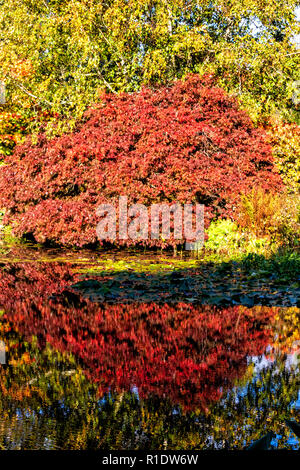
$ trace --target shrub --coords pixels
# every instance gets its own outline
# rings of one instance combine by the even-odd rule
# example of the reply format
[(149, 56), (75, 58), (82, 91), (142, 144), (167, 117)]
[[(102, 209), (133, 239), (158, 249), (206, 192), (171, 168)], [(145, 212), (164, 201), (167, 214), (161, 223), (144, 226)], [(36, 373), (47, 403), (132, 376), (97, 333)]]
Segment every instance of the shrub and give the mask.
[(258, 186), (257, 188), (253, 188), (251, 192), (247, 194), (242, 194), (238, 214), (238, 222), (240, 226), (247, 229), (258, 236), (271, 235), (275, 232), (278, 227), (278, 220), (280, 216), (282, 208), (282, 204), (281, 197), (274, 193), (266, 191)]
[[(32, 234), (38, 242), (52, 241), (57, 243), (81, 246), (96, 242), (96, 209), (99, 204), (116, 201), (120, 195), (128, 195), (128, 204), (141, 203), (148, 205), (155, 203), (205, 203), (207, 220), (217, 216), (232, 217), (240, 194), (259, 184), (266, 189), (279, 189), (282, 185), (281, 179), (274, 169), (271, 147), (266, 143), (264, 131), (255, 128), (246, 113), (240, 110), (235, 99), (230, 97), (221, 89), (213, 86), (212, 78), (193, 75), (185, 81), (177, 81), (171, 86), (155, 90), (144, 89), (139, 93), (108, 94), (103, 96), (102, 103), (88, 111), (85, 123), (79, 125), (74, 133), (49, 140), (41, 134), (35, 146), (28, 140), (7, 159), (7, 166), (0, 168), (0, 207), (6, 207), (5, 223), (9, 223), (17, 236)], [(166, 245), (160, 240), (139, 242), (150, 245)], [(120, 244), (131, 244), (131, 240), (118, 240)]]
[(208, 239), (205, 244), (205, 248), (217, 254), (226, 254), (235, 258), (246, 253), (265, 252), (269, 242), (264, 238), (258, 238), (251, 236), (247, 233), (241, 232), (236, 223), (228, 219), (222, 219), (224, 220), (213, 221), (208, 228), (207, 233)]
[(260, 187), (252, 189), (250, 193), (242, 194), (237, 217), (237, 221), (239, 225), (252, 233), (256, 236), (266, 236), (270, 239), (289, 244), (297, 244), (299, 237), (299, 221), (300, 199), (298, 195), (289, 195), (285, 193), (278, 194), (271, 191), (267, 191)]
[(221, 220), (212, 222), (209, 227), (207, 233), (208, 238), (205, 244), (205, 247), (210, 250), (218, 252), (223, 250), (227, 250), (237, 246), (240, 240), (240, 236), (237, 225), (233, 222), (228, 219), (226, 220)]

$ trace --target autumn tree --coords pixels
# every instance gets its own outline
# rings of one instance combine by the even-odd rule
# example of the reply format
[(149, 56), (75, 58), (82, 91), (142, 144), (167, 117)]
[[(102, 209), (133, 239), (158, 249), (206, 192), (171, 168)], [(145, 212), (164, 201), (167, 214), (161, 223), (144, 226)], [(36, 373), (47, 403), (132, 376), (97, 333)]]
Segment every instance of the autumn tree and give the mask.
[[(246, 112), (239, 109), (238, 102), (215, 85), (211, 76), (200, 78), (197, 74), (158, 90), (144, 89), (139, 93), (108, 94), (103, 95), (101, 104), (89, 110), (85, 117), (85, 122), (72, 133), (49, 140), (41, 133), (36, 146), (29, 141), (19, 146), (0, 171), (0, 206), (6, 209), (4, 223), (12, 226), (15, 236), (31, 236), (37, 241), (82, 246), (97, 243), (96, 227), (100, 219), (95, 213), (100, 204), (117, 203), (119, 194), (128, 196), (128, 205), (139, 203), (148, 207), (152, 204), (195, 203), (204, 204), (206, 223), (217, 217), (233, 217), (241, 192), (248, 193), (254, 186), (261, 185), (267, 190), (282, 190), (282, 182), (274, 166), (273, 158), (264, 132), (255, 128)], [(107, 235), (106, 242), (124, 245), (136, 244), (162, 247), (180, 245), (185, 239), (172, 236), (166, 240), (141, 236), (115, 239)]]

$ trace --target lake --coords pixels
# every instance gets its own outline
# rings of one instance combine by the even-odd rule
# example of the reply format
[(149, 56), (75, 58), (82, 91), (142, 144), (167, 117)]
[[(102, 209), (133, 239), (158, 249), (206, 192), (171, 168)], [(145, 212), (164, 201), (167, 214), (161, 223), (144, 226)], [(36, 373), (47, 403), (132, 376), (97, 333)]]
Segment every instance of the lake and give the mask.
[(18, 246), (4, 247), (0, 251), (0, 338), (2, 346), (0, 372), (0, 449), (242, 449), (271, 430), (275, 433), (272, 443), (273, 448), (299, 449), (299, 441), (284, 424), (285, 418), (300, 421), (300, 385), (299, 381), (300, 329), (300, 312), (285, 286), (265, 284), (252, 278), (246, 281), (235, 274), (215, 274), (196, 260), (152, 253), (69, 251)]

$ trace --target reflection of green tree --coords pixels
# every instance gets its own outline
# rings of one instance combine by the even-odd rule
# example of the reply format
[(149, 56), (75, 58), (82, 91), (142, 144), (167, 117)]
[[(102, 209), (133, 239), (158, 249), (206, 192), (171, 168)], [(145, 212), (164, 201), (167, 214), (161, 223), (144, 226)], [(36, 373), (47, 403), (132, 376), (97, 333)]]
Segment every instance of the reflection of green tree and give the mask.
[(299, 369), (288, 369), (285, 365), (284, 356), (277, 356), (276, 361), (258, 373), (255, 377), (242, 387), (236, 387), (232, 390), (219, 402), (211, 407), (210, 411), (205, 424), (206, 428), (213, 424), (214, 430), (214, 443), (228, 442), (230, 448), (240, 448), (254, 440), (263, 436), (266, 432), (271, 430), (282, 437), (279, 442), (279, 447), (286, 447), (289, 431), (283, 426), (285, 417), (294, 417), (299, 420), (298, 412), (291, 407), (291, 403), (297, 398), (299, 386)]
[(79, 439), (88, 423), (91, 415), (88, 411), (91, 396), (95, 395), (95, 387), (87, 381), (82, 373), (77, 367), (73, 358), (53, 351), (47, 346), (43, 351), (39, 350), (35, 341), (30, 344), (24, 342), (20, 343), (20, 337), (11, 330), (5, 333), (5, 342), (8, 347), (8, 366), (1, 366), (0, 405), (0, 412), (2, 417), (0, 431), (0, 446), (6, 448), (41, 448), (45, 446), (71, 447), (76, 446), (76, 440)]
[[(8, 355), (9, 366), (1, 367), (1, 378), (0, 412), (2, 417), (0, 429), (0, 448), (75, 448), (136, 449), (140, 448), (157, 449), (199, 449), (215, 447), (241, 448), (270, 429), (284, 436), (278, 444), (285, 447), (289, 432), (281, 426), (285, 417), (297, 417), (297, 411), (290, 409), (290, 403), (296, 399), (299, 385), (299, 380), (296, 369), (287, 370), (284, 365), (284, 356), (280, 356), (275, 363), (252, 378), (253, 368), (249, 366), (245, 379), (239, 383), (218, 402), (210, 406), (205, 412), (198, 410), (187, 412), (178, 409), (166, 398), (151, 396), (141, 400), (134, 391), (108, 394), (98, 397), (95, 385), (87, 381), (72, 357), (53, 352), (48, 346), (41, 352), (37, 347), (36, 342), (29, 343), (20, 342), (20, 337), (11, 330), (5, 332), (5, 341), (9, 348)], [(5, 329), (2, 323), (2, 334)]]

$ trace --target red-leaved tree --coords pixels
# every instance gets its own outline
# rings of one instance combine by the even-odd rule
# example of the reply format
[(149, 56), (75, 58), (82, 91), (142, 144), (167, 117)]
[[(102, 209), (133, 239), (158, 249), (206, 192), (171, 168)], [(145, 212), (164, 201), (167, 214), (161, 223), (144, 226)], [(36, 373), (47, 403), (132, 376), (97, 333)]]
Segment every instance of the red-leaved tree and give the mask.
[[(120, 195), (128, 196), (128, 203), (142, 203), (148, 206), (154, 203), (205, 203), (207, 222), (214, 216), (232, 216), (239, 193), (248, 191), (256, 185), (273, 190), (281, 187), (281, 179), (274, 168), (270, 146), (266, 143), (264, 131), (255, 128), (246, 113), (240, 110), (237, 101), (215, 86), (210, 75), (204, 78), (194, 74), (185, 81), (177, 81), (171, 86), (155, 90), (145, 89), (138, 93), (108, 94), (104, 95), (101, 103), (88, 111), (85, 123), (81, 124), (74, 133), (47, 141), (45, 135), (39, 135), (38, 145), (32, 145), (30, 140), (19, 146), (0, 171), (0, 207), (6, 208), (5, 223), (10, 224), (17, 236), (31, 233), (38, 242), (52, 241), (61, 244), (83, 246), (97, 241), (96, 228), (97, 223), (96, 208), (103, 203), (115, 203)], [(149, 246), (167, 244), (161, 240), (146, 240), (139, 242)], [(137, 243), (133, 240), (118, 240), (119, 245)]]

